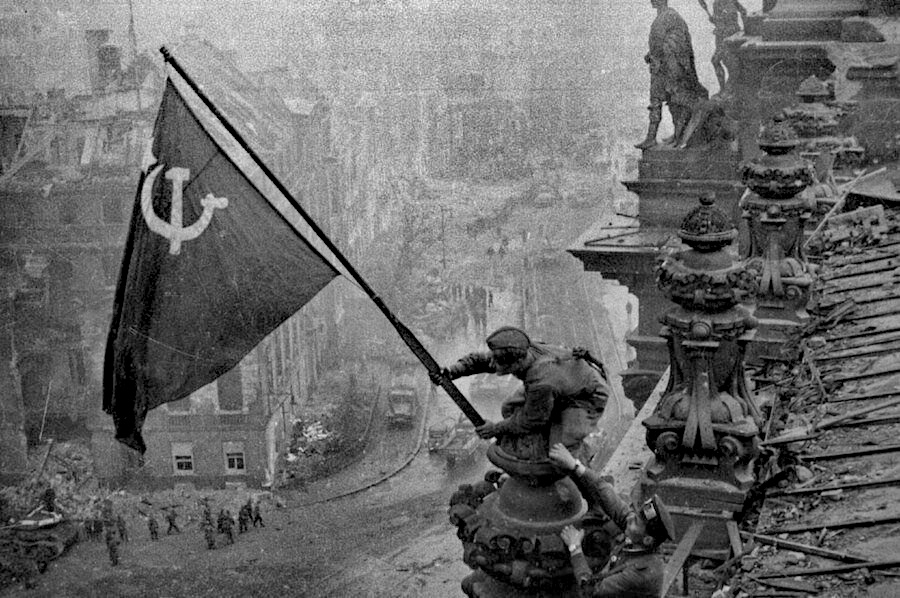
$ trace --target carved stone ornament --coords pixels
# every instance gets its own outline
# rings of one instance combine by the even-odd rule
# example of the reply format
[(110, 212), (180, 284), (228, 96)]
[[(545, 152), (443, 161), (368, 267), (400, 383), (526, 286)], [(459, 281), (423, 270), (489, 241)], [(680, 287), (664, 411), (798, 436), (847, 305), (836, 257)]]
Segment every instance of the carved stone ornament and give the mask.
[(760, 141), (764, 155), (748, 163), (743, 170), (745, 183), (754, 192), (742, 198), (743, 217), (747, 220), (750, 237), (746, 266), (758, 280), (757, 301), (783, 311), (778, 317), (786, 320), (799, 321), (806, 319), (805, 309), (813, 279), (812, 270), (803, 253), (803, 232), (806, 221), (811, 217), (814, 199), (798, 194), (813, 181), (812, 166), (791, 151), (796, 145), (796, 136), (787, 124), (780, 122), (765, 130)]
[(763, 156), (742, 165), (742, 182), (754, 192), (763, 197), (770, 199), (784, 199), (793, 197), (814, 182), (813, 168), (806, 162), (792, 154), (800, 142), (794, 130), (787, 123), (781, 122), (764, 129), (759, 142), (760, 148), (765, 152)]
[(755, 289), (755, 279), (725, 250), (737, 234), (734, 227), (714, 205), (710, 197), (703, 197), (700, 205), (685, 217), (679, 234), (690, 249), (670, 255), (658, 268), (658, 285), (677, 306), (662, 317), (663, 335), (668, 341), (671, 368), (669, 385), (653, 415), (643, 422), (647, 430), (647, 443), (654, 453), (654, 459), (647, 471), (648, 477), (656, 482), (680, 477), (717, 479), (743, 491), (752, 484), (752, 463), (759, 453), (758, 439), (761, 416), (744, 378), (744, 353), (757, 321), (737, 302), (752, 295)]
[[(570, 588), (574, 582), (568, 551), (559, 534), (565, 525), (576, 524), (585, 531), (584, 553), (593, 569), (601, 567), (609, 558), (614, 537), (605, 529), (609, 519), (602, 513), (588, 512), (586, 504), (573, 481), (545, 458), (541, 460), (524, 460), (513, 456), (494, 443), (488, 450), (488, 459), (510, 476), (500, 483), (487, 482), (491, 471), (482, 482), (461, 485), (450, 501), (450, 520), (457, 528), (457, 535), (463, 543), (463, 561), (476, 571), (462, 581), (462, 589), (468, 596), (484, 598), (497, 595), (528, 595), (532, 591), (551, 590), (555, 592)], [(499, 479), (499, 474), (490, 479)]]

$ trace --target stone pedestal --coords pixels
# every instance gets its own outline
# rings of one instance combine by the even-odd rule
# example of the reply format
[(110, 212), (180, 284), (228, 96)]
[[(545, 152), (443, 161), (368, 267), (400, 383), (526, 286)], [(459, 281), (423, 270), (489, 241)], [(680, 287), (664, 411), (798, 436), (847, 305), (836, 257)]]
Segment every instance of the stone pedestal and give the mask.
[(698, 517), (708, 518), (707, 528), (695, 547), (696, 553), (725, 558), (730, 547), (725, 523), (740, 513), (755, 479), (753, 468), (758, 453), (761, 415), (746, 384), (743, 360), (757, 321), (738, 302), (747, 298), (754, 288), (753, 276), (726, 250), (738, 233), (728, 217), (713, 206), (711, 198), (706, 198), (684, 220), (678, 234), (690, 249), (671, 254), (659, 267), (658, 286), (678, 306), (668, 310), (662, 318), (670, 359), (670, 382), (654, 413), (642, 423), (647, 431), (647, 444), (655, 454), (645, 470), (640, 489), (644, 497), (657, 494), (670, 509), (680, 534)]
[(553, 467), (548, 460), (528, 461), (516, 458), (496, 443), (488, 449), (488, 460), (510, 475), (499, 487), (488, 481), (462, 485), (450, 500), (450, 519), (457, 527), (464, 548), (463, 559), (475, 572), (462, 581), (462, 589), (469, 597), (496, 598), (508, 596), (574, 596), (574, 583), (568, 551), (559, 534), (565, 525), (578, 524), (585, 532), (584, 553), (593, 568), (601, 567), (609, 558), (612, 540), (604, 525), (608, 520), (585, 517), (588, 507), (573, 481)]
[(757, 289), (753, 313), (759, 321), (758, 333), (752, 356), (791, 357), (783, 354), (785, 343), (798, 328), (808, 321), (807, 307), (814, 278), (813, 269), (806, 259), (803, 247), (803, 231), (814, 205), (813, 200), (801, 193), (814, 179), (811, 165), (794, 153), (798, 143), (797, 134), (785, 123), (777, 123), (767, 128), (761, 136), (760, 147), (764, 154), (747, 163), (742, 170), (743, 180), (752, 192), (747, 194), (741, 203), (750, 234), (750, 243), (745, 263), (757, 280)]
[(646, 401), (662, 374), (668, 366), (668, 355), (664, 340), (658, 336), (660, 314), (664, 311), (667, 301), (655, 284), (655, 268), (665, 249), (679, 242), (672, 231), (657, 227), (632, 226), (611, 227), (599, 222), (586, 232), (569, 252), (582, 261), (585, 271), (602, 273), (605, 279), (616, 280), (638, 298), (638, 328), (627, 335), (626, 340), (636, 351), (636, 357), (621, 374), (625, 394), (634, 403), (636, 413)]

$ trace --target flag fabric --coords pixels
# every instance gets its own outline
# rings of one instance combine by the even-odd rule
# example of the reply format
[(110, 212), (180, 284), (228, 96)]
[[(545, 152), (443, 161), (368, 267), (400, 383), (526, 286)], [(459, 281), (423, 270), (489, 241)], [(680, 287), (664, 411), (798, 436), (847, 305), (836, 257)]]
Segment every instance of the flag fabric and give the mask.
[(116, 439), (141, 452), (147, 450), (141, 432), (148, 411), (164, 403), (182, 399), (230, 370), (262, 339), (316, 295), (340, 272), (319, 249), (321, 241), (306, 238), (295, 224), (296, 214), (285, 214), (283, 197), (279, 209), (229, 156), (206, 130), (174, 84), (168, 79), (154, 128), (152, 150), (145, 160), (138, 187), (113, 306), (113, 315), (105, 353), (103, 410), (113, 416)]

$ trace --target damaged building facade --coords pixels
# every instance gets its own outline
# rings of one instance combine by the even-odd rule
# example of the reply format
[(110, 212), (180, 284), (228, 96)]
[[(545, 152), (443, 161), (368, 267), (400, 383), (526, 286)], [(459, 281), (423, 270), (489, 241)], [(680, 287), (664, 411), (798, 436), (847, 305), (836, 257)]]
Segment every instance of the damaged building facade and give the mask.
[[(310, 394), (329, 342), (336, 292), (327, 289), (314, 303), (280, 327), (229, 373), (191, 396), (151, 412), (146, 427), (150, 448), (139, 470), (134, 456), (113, 440), (112, 421), (100, 408), (104, 347), (125, 238), (141, 164), (152, 129), (164, 78), (159, 62), (141, 54), (124, 65), (122, 49), (110, 43), (110, 30), (82, 30), (80, 63), (43, 92), (34, 87), (35, 56), (25, 51), (43, 45), (50, 47), (61, 37), (68, 43), (79, 35), (72, 22), (59, 22), (53, 13), (21, 10), (3, 18), (5, 63), (12, 66), (3, 82), (0, 200), (5, 217), (0, 228), (0, 269), (4, 283), (2, 355), (4, 382), (0, 397), (3, 426), (2, 475), (14, 479), (26, 469), (27, 447), (54, 438), (90, 437), (97, 476), (110, 481), (138, 475), (144, 483), (170, 485), (175, 479), (203, 485), (221, 485), (226, 479), (257, 484), (271, 480), (277, 455), (287, 439), (295, 408)], [(282, 134), (253, 140), (267, 149), (269, 163), (304, 197), (324, 199), (311, 205), (313, 216), (328, 224), (334, 175), (328, 171), (328, 111), (320, 95), (308, 83), (280, 77), (281, 96), (272, 93), (271, 78), (262, 74), (258, 81), (242, 80), (269, 129), (259, 128), (263, 135), (277, 129)], [(214, 66), (230, 81), (243, 76), (222, 60)], [(36, 39), (22, 39), (23, 32), (31, 32)]]

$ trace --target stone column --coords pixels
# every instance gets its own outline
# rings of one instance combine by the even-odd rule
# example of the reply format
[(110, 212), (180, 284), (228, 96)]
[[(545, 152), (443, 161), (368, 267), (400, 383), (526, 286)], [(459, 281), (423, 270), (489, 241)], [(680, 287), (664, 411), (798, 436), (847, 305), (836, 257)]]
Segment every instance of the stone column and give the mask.
[(755, 289), (753, 276), (726, 249), (738, 235), (729, 218), (715, 208), (711, 197), (704, 197), (700, 206), (686, 216), (678, 233), (689, 249), (668, 256), (658, 268), (658, 284), (669, 299), (678, 305), (664, 314), (662, 336), (668, 340), (670, 367), (670, 383), (653, 415), (644, 421), (648, 445), (655, 453), (644, 473), (640, 489), (645, 497), (657, 493), (670, 508), (680, 533), (684, 532), (700, 511), (712, 513), (712, 520), (696, 546), (712, 556), (728, 555), (729, 543), (725, 521), (740, 513), (754, 480), (753, 465), (758, 454), (761, 416), (744, 378), (744, 355), (756, 321), (739, 303)]
[(758, 287), (753, 313), (760, 321), (757, 343), (753, 350), (754, 354), (778, 355), (790, 334), (810, 318), (806, 310), (814, 277), (813, 269), (807, 261), (803, 249), (803, 232), (806, 221), (810, 218), (814, 200), (800, 193), (814, 181), (812, 166), (795, 153), (798, 142), (797, 136), (791, 127), (781, 121), (763, 130), (759, 144), (764, 153), (742, 167), (742, 180), (751, 191), (741, 200), (742, 216), (747, 220), (750, 237), (746, 267), (754, 275)]

